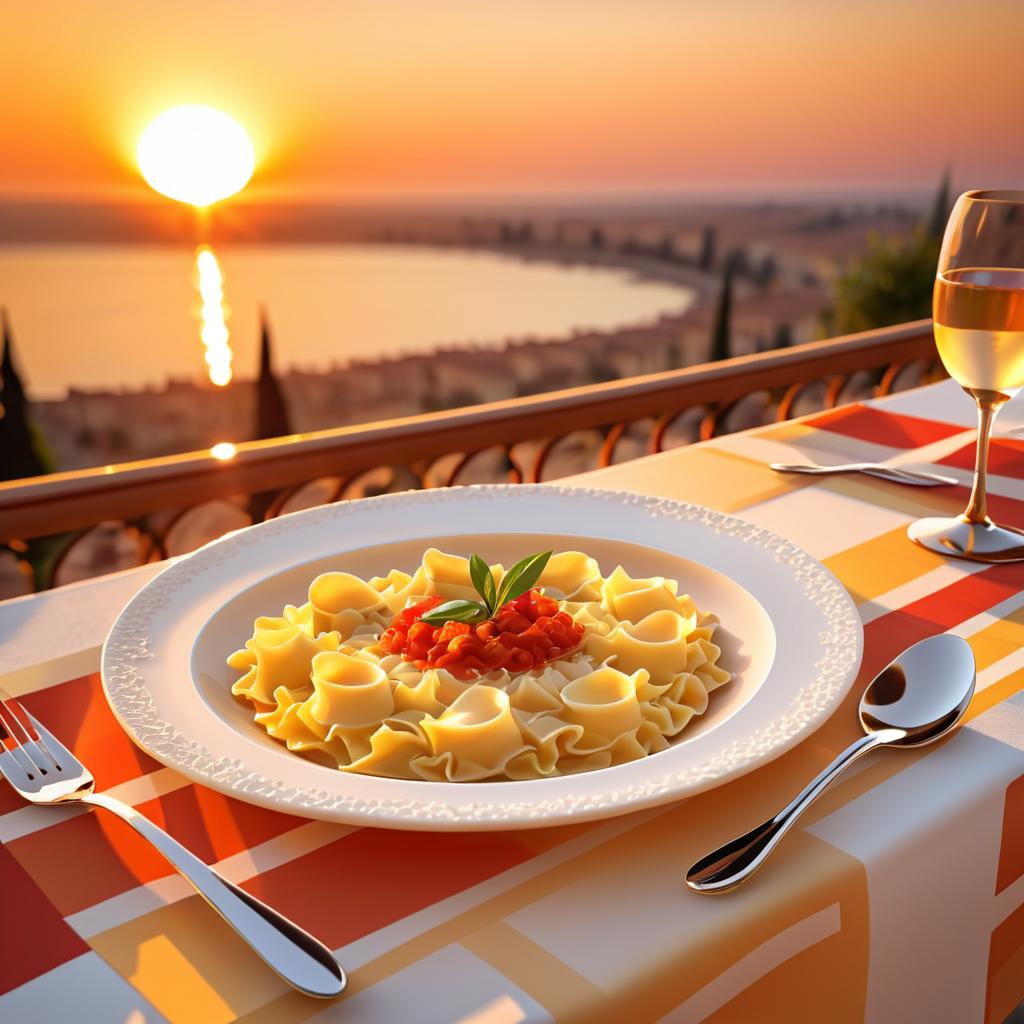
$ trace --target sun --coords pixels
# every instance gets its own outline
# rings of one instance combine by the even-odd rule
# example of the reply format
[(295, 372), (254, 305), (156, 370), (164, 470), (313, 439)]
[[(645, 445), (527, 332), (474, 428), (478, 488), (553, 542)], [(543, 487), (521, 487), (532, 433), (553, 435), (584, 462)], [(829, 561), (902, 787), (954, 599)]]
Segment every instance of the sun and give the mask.
[(253, 145), (242, 125), (228, 114), (204, 105), (185, 105), (170, 109), (156, 117), (144, 131), (138, 143), (137, 158), (142, 176), (154, 190), (172, 199), (199, 207), (204, 207), (235, 194), (247, 184), (255, 168), (255, 153)]

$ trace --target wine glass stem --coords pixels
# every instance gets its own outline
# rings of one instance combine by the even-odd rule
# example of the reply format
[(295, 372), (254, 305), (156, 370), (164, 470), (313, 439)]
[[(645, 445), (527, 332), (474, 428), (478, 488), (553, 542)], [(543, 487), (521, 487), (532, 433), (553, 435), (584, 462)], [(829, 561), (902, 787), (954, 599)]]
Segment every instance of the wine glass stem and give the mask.
[(987, 476), (990, 436), (996, 416), (1003, 402), (986, 395), (975, 394), (978, 407), (978, 429), (975, 473), (972, 491), (967, 507), (963, 515), (967, 522), (985, 524), (990, 521), (987, 512)]

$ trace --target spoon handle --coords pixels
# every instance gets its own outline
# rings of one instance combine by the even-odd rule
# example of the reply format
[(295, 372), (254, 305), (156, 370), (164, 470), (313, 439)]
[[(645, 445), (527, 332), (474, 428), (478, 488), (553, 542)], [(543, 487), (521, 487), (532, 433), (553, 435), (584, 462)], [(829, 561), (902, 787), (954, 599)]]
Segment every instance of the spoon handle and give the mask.
[(862, 756), (874, 748), (903, 738), (906, 734), (902, 729), (882, 729), (859, 738), (839, 755), (775, 816), (741, 836), (728, 842), (696, 862), (686, 874), (686, 885), (694, 891), (705, 893), (719, 893), (738, 886), (757, 871), (804, 811), (821, 795), (842, 772)]

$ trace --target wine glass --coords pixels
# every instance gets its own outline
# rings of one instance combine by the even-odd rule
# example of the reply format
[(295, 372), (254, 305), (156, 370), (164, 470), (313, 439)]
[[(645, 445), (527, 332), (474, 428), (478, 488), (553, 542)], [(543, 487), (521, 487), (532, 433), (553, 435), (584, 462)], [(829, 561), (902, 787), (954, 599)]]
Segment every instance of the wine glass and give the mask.
[(959, 517), (918, 519), (908, 527), (908, 536), (918, 544), (938, 553), (983, 562), (1024, 561), (1024, 532), (996, 524), (987, 516), (986, 481), (990, 436), (998, 410), (1024, 387), (1024, 191), (974, 190), (960, 195), (950, 216), (940, 252), (933, 301), (934, 333), (939, 354), (950, 375), (976, 400), (979, 413), (975, 479), (967, 508)]

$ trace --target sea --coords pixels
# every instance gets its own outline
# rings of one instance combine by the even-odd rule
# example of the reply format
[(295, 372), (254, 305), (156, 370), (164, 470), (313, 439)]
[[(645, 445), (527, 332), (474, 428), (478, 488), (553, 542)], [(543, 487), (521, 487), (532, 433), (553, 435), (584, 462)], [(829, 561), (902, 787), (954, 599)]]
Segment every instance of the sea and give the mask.
[[(695, 299), (693, 291), (680, 285), (640, 278), (627, 270), (529, 260), (489, 251), (388, 244), (230, 245), (215, 250), (222, 277), (223, 301), (234, 375), (246, 379), (256, 374), (261, 307), (271, 330), (276, 369), (320, 372), (354, 361), (419, 353), (450, 345), (498, 346), (512, 339), (564, 337), (577, 330), (613, 329), (683, 312)], [(60, 399), (71, 388), (86, 390), (131, 390), (163, 384), (167, 379), (200, 379), (207, 370), (199, 332), (201, 307), (194, 249), (182, 246), (109, 244), (0, 246), (0, 305), (6, 307), (22, 376), (33, 398)]]

